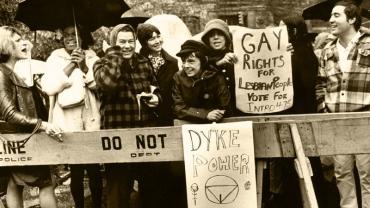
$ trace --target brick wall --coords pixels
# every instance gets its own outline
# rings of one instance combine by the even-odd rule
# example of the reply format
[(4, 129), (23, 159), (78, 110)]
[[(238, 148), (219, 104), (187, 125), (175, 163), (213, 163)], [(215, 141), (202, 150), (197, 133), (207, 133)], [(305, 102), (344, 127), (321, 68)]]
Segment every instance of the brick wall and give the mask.
[[(227, 18), (233, 25), (238, 18), (238, 12), (243, 12), (245, 15), (245, 25), (257, 20), (264, 21), (258, 24), (267, 25), (274, 23), (278, 23), (283, 17), (293, 13), (301, 14), (303, 8), (310, 4), (317, 2), (318, 0), (163, 0), (159, 1), (155, 0), (125, 0), (132, 8), (136, 8), (149, 14), (153, 15), (165, 13), (170, 14), (174, 14), (182, 18), (187, 25), (191, 28), (192, 33), (196, 33), (201, 31), (208, 20), (215, 18)], [(257, 27), (259, 26), (253, 25), (251, 27)]]

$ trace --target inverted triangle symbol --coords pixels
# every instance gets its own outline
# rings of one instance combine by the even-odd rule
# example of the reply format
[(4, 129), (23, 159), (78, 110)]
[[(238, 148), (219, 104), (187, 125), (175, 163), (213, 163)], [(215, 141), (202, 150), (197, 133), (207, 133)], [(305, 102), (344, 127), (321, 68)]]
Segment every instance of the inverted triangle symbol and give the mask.
[(221, 185), (217, 186), (210, 186), (206, 187), (206, 191), (208, 192), (208, 196), (209, 200), (215, 203), (221, 204), (225, 204), (230, 203), (235, 200), (235, 198), (238, 192), (238, 186), (236, 185)]

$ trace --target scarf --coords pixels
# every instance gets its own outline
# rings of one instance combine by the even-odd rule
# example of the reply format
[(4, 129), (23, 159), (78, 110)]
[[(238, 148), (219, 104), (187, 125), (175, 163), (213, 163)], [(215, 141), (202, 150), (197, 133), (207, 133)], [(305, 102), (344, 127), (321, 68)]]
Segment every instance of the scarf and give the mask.
[(155, 74), (157, 74), (161, 66), (163, 66), (165, 63), (165, 61), (161, 53), (160, 56), (154, 56), (150, 54), (149, 53), (148, 57), (152, 64)]

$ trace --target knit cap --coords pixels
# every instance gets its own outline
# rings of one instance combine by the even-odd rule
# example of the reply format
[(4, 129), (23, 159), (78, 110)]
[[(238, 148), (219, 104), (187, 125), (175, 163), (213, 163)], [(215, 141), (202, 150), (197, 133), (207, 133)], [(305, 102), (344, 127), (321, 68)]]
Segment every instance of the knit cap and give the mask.
[(117, 36), (119, 32), (121, 32), (124, 28), (128, 28), (129, 30), (133, 32), (134, 38), (135, 39), (136, 39), (136, 35), (135, 31), (131, 25), (127, 24), (119, 24), (117, 25), (111, 30), (109, 40), (109, 44), (112, 46), (116, 45)]
[(139, 24), (137, 28), (137, 37), (142, 47), (147, 47), (147, 41), (152, 37), (153, 33), (154, 32), (158, 34), (160, 34), (160, 32), (158, 28), (151, 24), (145, 23), (141, 23), (143, 24)]
[(215, 29), (220, 31), (225, 35), (227, 43), (230, 45), (232, 41), (232, 39), (230, 33), (229, 28), (227, 23), (220, 19), (212, 19), (214, 20), (210, 20), (205, 26), (203, 34), (201, 38), (202, 41), (206, 43), (208, 43), (208, 35), (211, 30), (215, 30)]

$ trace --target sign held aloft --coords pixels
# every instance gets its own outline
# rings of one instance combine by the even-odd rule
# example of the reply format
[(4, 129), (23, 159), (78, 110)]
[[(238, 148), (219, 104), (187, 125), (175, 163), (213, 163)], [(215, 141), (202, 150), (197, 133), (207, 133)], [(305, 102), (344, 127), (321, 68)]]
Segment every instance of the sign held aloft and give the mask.
[(248, 113), (260, 114), (278, 112), (288, 109), (293, 105), (293, 86), (291, 60), (291, 54), (287, 51), (288, 37), (286, 26), (263, 29), (257, 29), (241, 28), (233, 32), (233, 41), (234, 51), (237, 56), (239, 61), (235, 65), (235, 80), (236, 102), (237, 108), (243, 112)]

